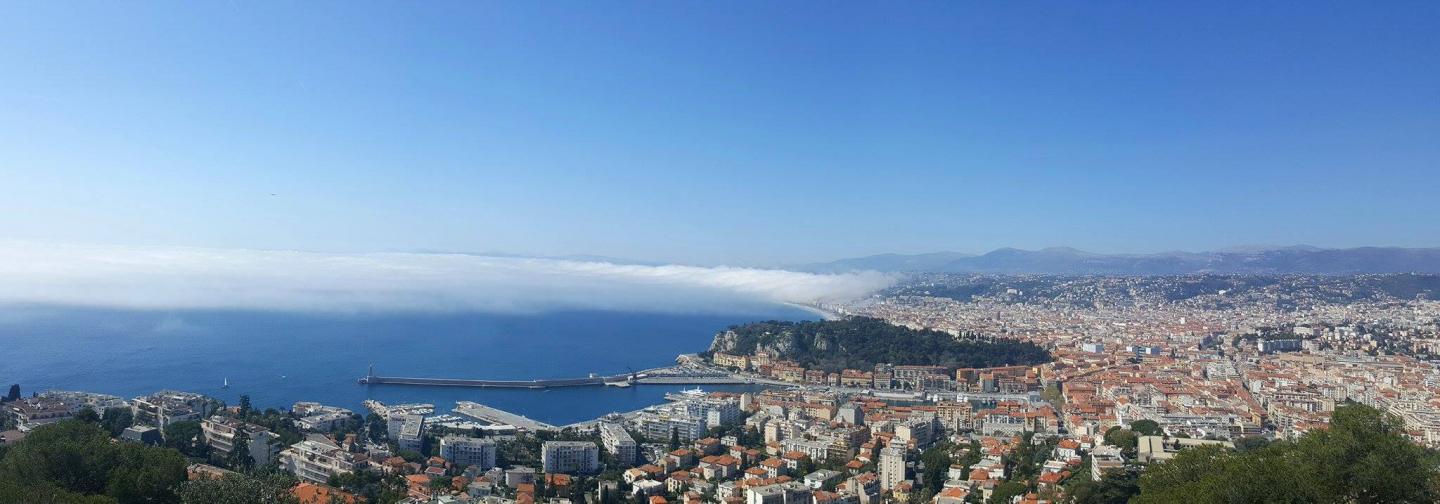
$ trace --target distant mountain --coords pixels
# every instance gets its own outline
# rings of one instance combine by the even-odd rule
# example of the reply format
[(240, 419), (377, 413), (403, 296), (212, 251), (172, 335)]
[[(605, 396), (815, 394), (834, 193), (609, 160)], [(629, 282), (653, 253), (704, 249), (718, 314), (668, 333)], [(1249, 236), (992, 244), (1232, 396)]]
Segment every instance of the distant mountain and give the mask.
[(1164, 275), (1202, 273), (1243, 274), (1349, 274), (1372, 273), (1440, 273), (1440, 248), (1369, 247), (1345, 249), (1328, 249), (1306, 246), (1268, 248), (1248, 247), (1209, 252), (1169, 252), (1153, 254), (1098, 254), (1065, 247), (1054, 247), (1034, 251), (1006, 248), (975, 256), (946, 252), (933, 254), (903, 255), (889, 254), (810, 265), (801, 269), (818, 272), (832, 272), (857, 270), (1010, 274), (1107, 275)]
[(799, 270), (818, 273), (835, 273), (853, 271), (903, 272), (908, 271), (940, 271), (948, 265), (958, 260), (974, 257), (975, 255), (957, 252), (936, 252), (932, 253), (910, 255), (900, 254), (883, 254), (794, 267)]

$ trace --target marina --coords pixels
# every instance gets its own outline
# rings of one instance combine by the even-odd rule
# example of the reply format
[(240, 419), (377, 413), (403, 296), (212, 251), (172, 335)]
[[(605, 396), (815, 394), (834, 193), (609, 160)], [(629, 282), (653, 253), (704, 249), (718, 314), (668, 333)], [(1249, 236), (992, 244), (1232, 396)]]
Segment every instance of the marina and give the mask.
[(539, 389), (596, 386), (608, 386), (627, 387), (638, 384), (665, 385), (738, 384), (759, 383), (756, 379), (711, 369), (686, 366), (676, 366), (650, 369), (625, 374), (606, 376), (593, 375), (582, 378), (537, 379), (529, 380), (498, 380), (420, 377), (392, 377), (375, 375), (372, 365), (368, 373), (356, 381), (362, 385), (399, 385), (484, 388)]

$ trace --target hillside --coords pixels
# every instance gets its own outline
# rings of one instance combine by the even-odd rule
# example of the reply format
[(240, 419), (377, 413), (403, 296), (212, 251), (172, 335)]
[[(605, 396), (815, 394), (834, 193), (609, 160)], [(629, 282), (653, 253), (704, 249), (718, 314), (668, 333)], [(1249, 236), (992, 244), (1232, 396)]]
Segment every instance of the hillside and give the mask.
[(1105, 275), (1169, 275), (1207, 273), (1232, 274), (1319, 274), (1440, 273), (1440, 248), (1367, 247), (1344, 249), (1327, 249), (1304, 246), (1239, 249), (1204, 252), (1170, 252), (1151, 254), (1099, 254), (1063, 247), (1048, 248), (1034, 251), (1006, 248), (973, 257), (951, 252), (914, 255), (887, 254), (805, 266), (797, 269), (821, 272), (868, 270), (892, 272), (940, 272), (1006, 274)]
[(878, 319), (862, 317), (851, 317), (839, 320), (793, 322), (779, 321), (756, 322), (729, 327), (715, 336), (709, 351), (742, 354), (764, 351), (797, 362), (808, 368), (835, 371), (843, 369), (869, 369), (879, 362), (900, 365), (937, 365), (951, 368), (1038, 364), (1050, 361), (1049, 353), (1038, 346), (1026, 342), (972, 338), (956, 338), (950, 334), (931, 330), (916, 330), (890, 324)]

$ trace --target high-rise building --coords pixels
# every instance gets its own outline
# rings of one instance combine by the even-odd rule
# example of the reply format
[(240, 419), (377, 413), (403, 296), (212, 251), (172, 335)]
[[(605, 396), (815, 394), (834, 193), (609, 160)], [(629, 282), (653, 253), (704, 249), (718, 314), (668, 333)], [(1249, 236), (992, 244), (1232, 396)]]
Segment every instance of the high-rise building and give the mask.
[(599, 426), (601, 440), (606, 450), (613, 454), (619, 463), (625, 465), (633, 465), (637, 463), (638, 449), (637, 443), (621, 424), (610, 422), (601, 422)]
[(546, 473), (593, 473), (599, 471), (599, 448), (594, 442), (580, 441), (547, 441), (542, 446), (542, 470)]
[(482, 438), (475, 438), (451, 435), (443, 437), (439, 440), (439, 455), (459, 467), (474, 466), (482, 470), (487, 470), (496, 466), (496, 444), (493, 440)]
[(406, 415), (401, 423), (396, 441), (401, 450), (406, 450), (421, 451), (423, 444), (424, 433), (425, 427), (425, 418), (420, 415)]
[(892, 441), (890, 445), (881, 450), (879, 467), (880, 471), (880, 481), (882, 489), (889, 490), (905, 480), (906, 472), (906, 447), (902, 444)]

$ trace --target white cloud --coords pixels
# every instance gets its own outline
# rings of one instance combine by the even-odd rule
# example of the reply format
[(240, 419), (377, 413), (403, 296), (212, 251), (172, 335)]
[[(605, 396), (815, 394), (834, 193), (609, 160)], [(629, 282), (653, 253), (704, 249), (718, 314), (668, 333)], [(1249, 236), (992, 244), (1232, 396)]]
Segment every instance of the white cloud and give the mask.
[(151, 309), (246, 309), (308, 311), (422, 310), (529, 311), (568, 308), (687, 311), (715, 309), (739, 303), (798, 303), (855, 298), (892, 284), (894, 278), (879, 273), (817, 274), (751, 268), (625, 265), (601, 262), (446, 254), (390, 253), (341, 254), (287, 251), (59, 245), (27, 243), (0, 243), (0, 304), (49, 304)]

